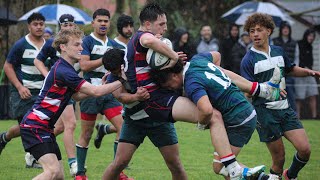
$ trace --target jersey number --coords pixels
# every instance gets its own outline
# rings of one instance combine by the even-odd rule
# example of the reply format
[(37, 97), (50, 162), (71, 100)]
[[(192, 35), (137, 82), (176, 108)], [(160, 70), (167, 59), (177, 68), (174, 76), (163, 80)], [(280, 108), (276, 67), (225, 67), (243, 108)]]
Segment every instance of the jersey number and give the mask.
[(223, 72), (212, 63), (208, 63), (208, 67), (213, 71), (219, 70), (218, 71), (220, 72), (223, 77), (224, 78), (219, 77), (212, 73), (205, 71), (205, 74), (208, 79), (211, 79), (215, 81), (224, 87), (224, 89), (226, 89), (230, 86), (231, 82), (230, 78), (226, 76)]

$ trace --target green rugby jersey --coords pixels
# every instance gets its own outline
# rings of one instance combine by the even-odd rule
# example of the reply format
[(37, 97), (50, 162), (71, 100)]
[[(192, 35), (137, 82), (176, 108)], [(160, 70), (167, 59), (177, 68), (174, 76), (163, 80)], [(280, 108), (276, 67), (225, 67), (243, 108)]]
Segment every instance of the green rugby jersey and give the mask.
[(242, 92), (232, 83), (230, 78), (216, 66), (213, 63), (213, 58), (211, 53), (201, 53), (193, 56), (190, 62), (188, 62), (184, 68), (184, 89), (187, 97), (191, 100), (196, 104), (201, 97), (207, 95), (213, 107), (220, 111), (224, 118), (225, 119), (231, 119), (246, 109), (253, 107), (246, 99)]
[[(9, 53), (7, 58), (7, 62), (13, 65), (14, 69), (16, 73), (17, 77), (22, 84), (29, 89), (40, 90), (43, 84), (44, 78), (43, 76), (34, 64), (34, 59), (36, 58), (42, 47), (39, 49), (32, 43), (28, 36), (29, 35), (27, 35), (17, 41), (12, 48)], [(45, 41), (43, 38), (43, 43), (44, 45)], [(17, 91), (15, 87), (14, 89), (16, 91)]]
[[(85, 37), (83, 40), (83, 45), (82, 43), (83, 48), (82, 55), (86, 55), (90, 57), (90, 60), (96, 60), (102, 57), (103, 55), (108, 49), (117, 48), (124, 50), (126, 48), (119, 44), (115, 41), (113, 39), (107, 38), (105, 42), (96, 37), (95, 37), (93, 33), (89, 34), (91, 35)], [(101, 79), (107, 71), (105, 69), (102, 64), (101, 66), (89, 72), (84, 72), (84, 79), (91, 83), (95, 85), (100, 85), (101, 83)]]
[[(253, 47), (248, 51), (242, 60), (240, 70), (242, 76), (250, 81), (255, 82), (263, 83), (269, 81), (273, 75), (274, 68), (277, 66), (280, 68), (282, 75), (281, 77), (280, 88), (285, 89), (286, 85), (285, 81), (285, 77), (292, 69), (295, 65), (289, 59), (286, 55), (281, 47), (270, 45), (268, 54), (264, 52), (258, 50)], [(289, 107), (287, 99), (283, 98), (282, 100), (274, 101), (272, 102), (264, 98), (258, 97), (253, 97), (253, 105), (260, 105), (265, 104), (266, 108), (273, 109), (285, 109)]]

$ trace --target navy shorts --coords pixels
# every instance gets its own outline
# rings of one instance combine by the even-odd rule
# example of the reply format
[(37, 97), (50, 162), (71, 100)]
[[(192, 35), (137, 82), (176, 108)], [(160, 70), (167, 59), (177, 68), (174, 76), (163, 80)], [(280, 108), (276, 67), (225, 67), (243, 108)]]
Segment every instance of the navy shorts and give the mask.
[(30, 148), (29, 148), (27, 152), (29, 152), (33, 155), (36, 160), (39, 160), (43, 155), (47, 154), (52, 153), (56, 155), (58, 160), (62, 160), (62, 158), (60, 150), (58, 144), (55, 142), (51, 142), (53, 143), (44, 143), (38, 144)]
[[(20, 132), (23, 145), (26, 152), (30, 152), (37, 160), (36, 155), (39, 159), (42, 155), (49, 153), (57, 153), (57, 157), (62, 155), (61, 154), (59, 155), (60, 150), (56, 150), (60, 148), (56, 144), (56, 138), (54, 134), (53, 135), (53, 130), (50, 130), (40, 126), (28, 127), (24, 127), (27, 125), (23, 124), (20, 124)], [(32, 148), (40, 144), (52, 144), (50, 145), (42, 145), (43, 147), (46, 146), (47, 149), (43, 148), (43, 153), (41, 150), (41, 153), (35, 154), (30, 151), (34, 150)]]
[(150, 93), (150, 97), (151, 96), (149, 100), (145, 101), (146, 105), (145, 111), (149, 116), (152, 121), (172, 122), (176, 122), (175, 121), (172, 116), (172, 108), (174, 104), (174, 103), (179, 96), (177, 92), (169, 90), (164, 89), (160, 89)]

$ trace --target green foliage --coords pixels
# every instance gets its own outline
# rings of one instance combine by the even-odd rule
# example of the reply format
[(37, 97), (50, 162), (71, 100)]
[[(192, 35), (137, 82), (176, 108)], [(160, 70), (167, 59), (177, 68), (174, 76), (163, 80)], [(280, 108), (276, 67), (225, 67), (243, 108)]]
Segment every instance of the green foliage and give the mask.
[[(180, 156), (190, 180), (210, 180), (223, 179), (219, 176), (214, 174), (211, 168), (213, 148), (212, 148), (208, 130), (206, 131), (200, 131), (195, 128), (195, 125), (178, 122), (176, 126), (179, 139), (180, 149)], [(167, 180), (172, 178), (157, 148), (146, 138), (145, 141), (139, 148), (134, 155), (128, 170), (125, 170), (126, 174), (138, 180)], [(25, 169), (24, 153), (20, 138), (11, 140), (0, 156), (0, 179), (12, 180), (19, 179), (30, 179), (43, 171), (36, 169)], [(93, 143), (93, 139), (90, 143), (86, 164), (88, 168), (88, 175), (89, 179), (100, 179), (105, 169), (113, 158), (113, 142), (116, 135), (112, 134), (105, 137), (99, 150), (95, 149)], [(309, 162), (299, 175), (300, 180), (318, 179), (320, 175), (319, 168), (320, 170), (320, 132), (317, 130), (320, 125), (320, 121), (302, 121), (309, 137), (312, 148), (311, 158)], [(259, 142), (257, 133), (254, 133), (252, 138), (248, 145), (244, 147), (237, 159), (250, 167), (261, 164), (267, 165), (267, 173), (271, 164), (271, 158), (265, 145)], [(62, 135), (57, 137), (62, 154), (66, 180), (71, 178), (69, 175), (69, 169), (67, 163), (67, 159), (62, 141)], [(286, 147), (286, 159), (285, 168), (288, 168), (291, 162), (295, 151), (291, 144), (284, 140)], [(11, 126), (16, 124), (16, 121), (0, 121), (0, 133), (6, 130)], [(75, 135), (77, 142), (80, 131), (80, 122), (78, 121)], [(96, 132), (93, 135), (94, 138)]]

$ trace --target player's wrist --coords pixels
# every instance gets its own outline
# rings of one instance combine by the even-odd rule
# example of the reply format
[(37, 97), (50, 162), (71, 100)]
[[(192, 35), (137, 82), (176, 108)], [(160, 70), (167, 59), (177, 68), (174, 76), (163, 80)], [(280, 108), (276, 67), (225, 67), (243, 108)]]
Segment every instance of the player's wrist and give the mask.
[(124, 85), (127, 81), (122, 77), (118, 77), (120, 78), (118, 79), (121, 83), (122, 84)]

